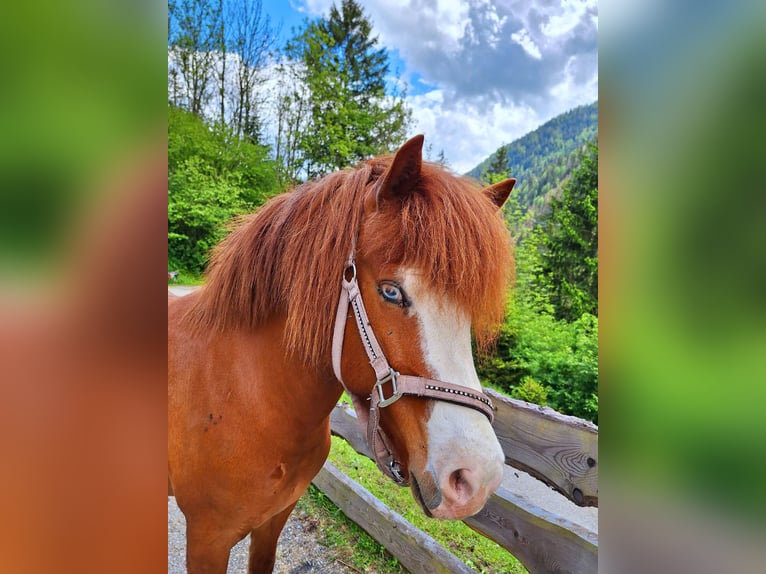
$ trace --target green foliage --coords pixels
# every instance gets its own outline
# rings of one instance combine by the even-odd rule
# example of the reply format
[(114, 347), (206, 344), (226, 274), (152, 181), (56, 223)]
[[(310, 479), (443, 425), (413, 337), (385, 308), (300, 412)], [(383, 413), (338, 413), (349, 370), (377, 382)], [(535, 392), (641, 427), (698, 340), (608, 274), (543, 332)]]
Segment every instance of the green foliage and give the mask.
[(548, 391), (544, 386), (530, 376), (526, 376), (522, 381), (521, 384), (514, 388), (511, 394), (515, 398), (539, 405), (547, 405), (548, 397)]
[(570, 181), (565, 184), (561, 199), (554, 200), (551, 212), (520, 241), (516, 250), (516, 284), (505, 322), (500, 332), (495, 353), (478, 361), (477, 370), (484, 381), (518, 398), (539, 404), (547, 404), (558, 411), (598, 422), (598, 393), (597, 216), (597, 147), (591, 147), (589, 154), (582, 158)]
[(516, 369), (540, 381), (544, 381), (549, 406), (561, 412), (592, 420), (597, 423), (598, 338), (597, 333), (597, 318), (591, 315), (584, 315), (573, 323), (557, 320), (549, 314), (529, 307), (525, 302), (519, 302), (512, 307), (509, 319), (511, 336), (515, 339), (513, 353)]
[(307, 114), (307, 129), (298, 135), (297, 147), (301, 152), (302, 166), (309, 178), (320, 176), (355, 163), (363, 159), (384, 151), (391, 151), (403, 141), (410, 118), (410, 112), (405, 106), (403, 97), (397, 94), (387, 95), (385, 79), (389, 72), (388, 57), (385, 48), (377, 48), (378, 39), (370, 37), (372, 25), (359, 4), (353, 0), (342, 0), (340, 11), (334, 4), (327, 19), (318, 19), (307, 23), (300, 33), (287, 44), (286, 54), (290, 61), (300, 65), (300, 79), (308, 88), (306, 107), (295, 101), (297, 94), (293, 91), (291, 111)]
[(556, 319), (548, 310), (538, 307), (532, 301), (515, 296), (509, 307), (507, 320), (501, 331), (495, 354), (478, 360), (477, 369), (482, 380), (518, 398), (539, 404), (546, 404), (557, 411), (598, 422), (598, 320), (594, 315), (585, 314), (572, 323)]
[(267, 149), (236, 137), (229, 128), (220, 125), (210, 126), (190, 112), (171, 107), (169, 111), (168, 140), (168, 233), (169, 264), (171, 268), (198, 274), (203, 271), (210, 249), (225, 235), (227, 222), (237, 215), (250, 212), (277, 191), (275, 165), (266, 157)]
[(550, 300), (555, 310), (556, 317), (574, 321), (584, 313), (598, 314), (598, 148), (590, 146), (579, 167), (574, 171), (571, 179), (565, 184), (561, 197), (552, 200), (550, 212), (545, 215), (542, 222), (543, 238), (541, 249), (541, 271), (550, 292)]

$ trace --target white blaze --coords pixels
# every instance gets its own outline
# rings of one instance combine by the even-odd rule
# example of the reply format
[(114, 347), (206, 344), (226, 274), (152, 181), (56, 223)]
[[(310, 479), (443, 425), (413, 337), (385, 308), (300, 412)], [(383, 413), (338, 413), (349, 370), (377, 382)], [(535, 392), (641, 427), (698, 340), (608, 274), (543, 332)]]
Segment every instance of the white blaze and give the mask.
[[(503, 453), (492, 428), (485, 415), (473, 409), (443, 401), (436, 401), (427, 425), (428, 445), (428, 465), (436, 474), (435, 478), (445, 497), (445, 503), (450, 504), (449, 494), (443, 491), (451, 473), (459, 469), (464, 469), (478, 477), (474, 484), (480, 488), (494, 489), (502, 476)], [(405, 286), (412, 299), (412, 309), (419, 321), (423, 356), (434, 377), (444, 382), (465, 386), (481, 392), (481, 386), (474, 366), (471, 345), (470, 318), (450, 302), (438, 300), (421, 287), (421, 282), (415, 273), (405, 273)]]

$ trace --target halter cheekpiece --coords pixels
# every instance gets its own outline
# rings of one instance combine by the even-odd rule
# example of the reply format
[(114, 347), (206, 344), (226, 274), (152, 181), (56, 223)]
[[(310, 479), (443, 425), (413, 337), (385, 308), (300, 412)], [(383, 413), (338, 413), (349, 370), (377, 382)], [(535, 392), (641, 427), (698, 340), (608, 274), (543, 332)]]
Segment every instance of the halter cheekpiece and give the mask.
[[(336, 315), (332, 348), (332, 358), (334, 374), (351, 396), (360, 425), (366, 427), (368, 444), (379, 469), (398, 484), (404, 486), (410, 482), (401, 474), (402, 465), (396, 458), (390, 442), (380, 425), (380, 410), (392, 404), (404, 396), (410, 396), (444, 401), (472, 408), (484, 414), (491, 423), (494, 417), (494, 409), (491, 401), (484, 393), (461, 385), (456, 385), (413, 375), (402, 375), (390, 366), (376, 338), (365, 309), (356, 276), (356, 268), (352, 254), (343, 271), (341, 293)], [(349, 391), (341, 377), (341, 356), (349, 306), (351, 307), (360, 337), (375, 374), (376, 380), (369, 398), (369, 418), (365, 413), (363, 400)], [(390, 382), (390, 391), (386, 397), (386, 388)]]

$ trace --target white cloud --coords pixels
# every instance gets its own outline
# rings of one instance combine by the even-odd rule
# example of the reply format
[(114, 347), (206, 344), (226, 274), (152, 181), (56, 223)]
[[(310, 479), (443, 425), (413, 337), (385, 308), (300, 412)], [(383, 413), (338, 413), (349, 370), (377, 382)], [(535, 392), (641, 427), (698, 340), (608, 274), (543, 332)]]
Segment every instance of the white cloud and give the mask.
[(501, 145), (522, 136), (537, 127), (541, 122), (541, 118), (530, 108), (521, 106), (516, 107), (492, 103), (484, 105), (467, 102), (456, 102), (450, 105), (445, 102), (443, 90), (434, 90), (425, 94), (407, 97), (407, 102), (413, 109), (414, 124), (411, 135), (422, 132), (426, 137), (426, 146), (431, 146), (431, 159), (435, 159), (442, 150), (450, 167), (458, 173), (464, 173), (473, 168)]
[[(549, 119), (573, 107), (596, 100), (598, 83), (597, 60), (598, 9), (596, 0), (366, 0), (361, 3), (374, 25), (374, 32), (388, 50), (396, 50), (404, 63), (403, 77), (411, 82), (416, 92), (423, 90), (423, 83), (434, 91), (408, 96), (415, 124), (413, 133), (424, 132), (435, 156), (442, 148), (452, 168), (461, 173), (471, 168), (503, 144), (523, 135)], [(303, 6), (310, 15), (326, 14), (334, 0), (290, 0)]]
[[(561, 82), (551, 88), (550, 93), (557, 105), (563, 109), (568, 109), (580, 105), (592, 103), (596, 98), (598, 91), (598, 76), (586, 74), (593, 64), (597, 66), (597, 62), (583, 61), (587, 57), (579, 56), (571, 56), (563, 72)], [(579, 81), (578, 76), (585, 74), (585, 81)], [(597, 55), (592, 55), (593, 60), (597, 60)]]
[(511, 39), (521, 46), (528, 55), (538, 60), (542, 59), (542, 55), (539, 49), (526, 30), (524, 29), (511, 34)]
[(556, 12), (550, 15), (548, 20), (541, 28), (542, 33), (553, 38), (562, 36), (571, 32), (578, 24), (583, 17), (587, 15), (589, 8), (596, 4), (580, 0), (562, 0), (562, 1)]

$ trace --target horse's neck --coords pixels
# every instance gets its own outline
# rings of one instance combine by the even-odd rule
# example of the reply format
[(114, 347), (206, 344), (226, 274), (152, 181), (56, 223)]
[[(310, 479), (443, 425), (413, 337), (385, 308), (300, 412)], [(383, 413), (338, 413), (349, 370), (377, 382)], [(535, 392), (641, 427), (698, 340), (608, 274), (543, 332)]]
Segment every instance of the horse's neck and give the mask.
[(289, 408), (290, 414), (299, 418), (307, 424), (319, 424), (327, 418), (343, 392), (342, 388), (332, 373), (332, 367), (328, 358), (327, 364), (319, 367), (308, 367), (297, 355), (288, 353), (283, 346), (284, 318), (276, 318), (260, 328), (253, 335), (245, 335), (242, 350), (253, 349), (251, 360), (248, 360), (249, 368), (253, 369), (253, 375), (257, 380), (258, 392), (269, 394), (269, 400)]
[(246, 410), (258, 409), (270, 404), (270, 411), (278, 412), (282, 416), (297, 420), (310, 429), (325, 422), (342, 392), (342, 388), (333, 375), (330, 356), (325, 366), (310, 368), (296, 355), (287, 354), (284, 345), (285, 318), (276, 317), (252, 331), (241, 329), (218, 332), (214, 329), (201, 330), (190, 328), (184, 321), (183, 317), (196, 297), (196, 293), (170, 301), (168, 313), (169, 348), (179, 369), (185, 372), (178, 374), (202, 386), (196, 392), (206, 395), (216, 404), (236, 403)]

